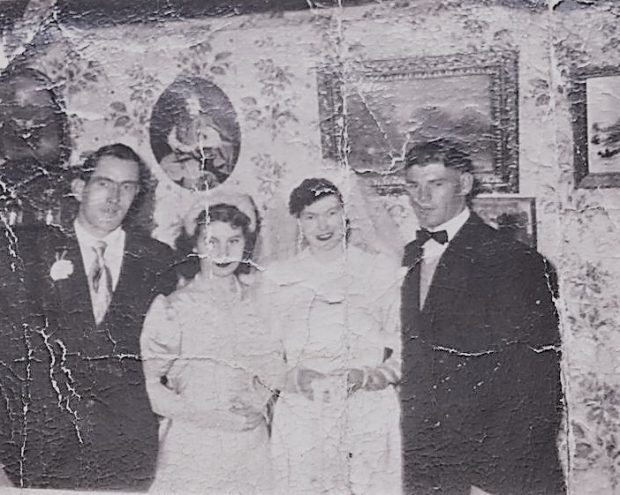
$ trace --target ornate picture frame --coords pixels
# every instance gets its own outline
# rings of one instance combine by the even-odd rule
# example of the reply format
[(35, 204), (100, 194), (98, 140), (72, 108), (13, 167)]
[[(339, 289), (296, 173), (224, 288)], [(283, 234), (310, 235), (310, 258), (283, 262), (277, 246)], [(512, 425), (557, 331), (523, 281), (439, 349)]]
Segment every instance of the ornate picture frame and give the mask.
[(472, 53), (397, 59), (362, 61), (347, 66), (325, 65), (317, 70), (321, 139), (324, 157), (347, 162), (354, 170), (366, 175), (378, 186), (401, 181), (399, 172), (408, 146), (417, 141), (448, 137), (459, 140), (470, 153), (481, 192), (517, 193), (519, 189), (518, 158), (518, 51), (491, 50)]
[(571, 104), (574, 144), (574, 179), (576, 188), (601, 188), (620, 187), (620, 66), (578, 68), (572, 71), (569, 97)]

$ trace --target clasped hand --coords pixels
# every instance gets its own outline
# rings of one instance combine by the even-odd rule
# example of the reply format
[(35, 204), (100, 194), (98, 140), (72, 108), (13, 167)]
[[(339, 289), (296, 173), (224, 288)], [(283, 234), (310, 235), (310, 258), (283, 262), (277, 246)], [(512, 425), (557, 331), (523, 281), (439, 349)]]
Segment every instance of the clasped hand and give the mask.
[(245, 417), (245, 425), (240, 429), (243, 431), (253, 430), (265, 422), (265, 417), (262, 410), (257, 409), (257, 408), (239, 397), (235, 397), (231, 399), (231, 404), (229, 411), (233, 413)]
[(297, 368), (295, 375), (295, 386), (296, 390), (310, 400), (315, 400), (313, 382), (333, 378), (342, 378), (346, 377), (346, 384), (347, 396), (351, 395), (362, 388), (369, 391), (380, 390), (384, 388), (388, 385), (386, 380), (382, 373), (365, 372), (364, 370), (356, 368), (341, 369), (326, 374), (311, 369), (301, 368)]

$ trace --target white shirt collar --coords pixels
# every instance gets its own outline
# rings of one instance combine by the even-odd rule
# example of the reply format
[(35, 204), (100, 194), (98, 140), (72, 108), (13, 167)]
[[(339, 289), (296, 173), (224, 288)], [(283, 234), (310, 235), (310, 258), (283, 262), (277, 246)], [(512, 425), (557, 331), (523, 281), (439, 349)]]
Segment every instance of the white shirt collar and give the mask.
[(432, 229), (428, 230), (432, 232), (444, 230), (447, 232), (448, 237), (448, 241), (450, 242), (471, 216), (470, 209), (467, 207), (457, 215), (446, 222)]
[[(73, 224), (82, 257), (85, 273), (88, 275), (96, 258), (96, 252), (91, 248), (96, 247), (98, 241), (104, 241), (106, 244), (105, 252), (103, 257), (111, 273), (112, 277), (113, 287), (116, 288), (120, 275), (121, 269), (123, 262), (126, 234), (124, 230), (120, 227), (116, 229), (101, 239), (97, 238), (87, 231), (76, 218)], [(89, 278), (89, 287), (92, 284)]]
[(115, 246), (120, 243), (124, 236), (124, 231), (119, 225), (119, 227), (102, 238), (98, 238), (93, 235), (84, 228), (76, 218), (73, 224), (74, 228), (79, 244), (83, 244), (91, 247), (96, 245), (100, 241), (105, 242), (107, 246)]

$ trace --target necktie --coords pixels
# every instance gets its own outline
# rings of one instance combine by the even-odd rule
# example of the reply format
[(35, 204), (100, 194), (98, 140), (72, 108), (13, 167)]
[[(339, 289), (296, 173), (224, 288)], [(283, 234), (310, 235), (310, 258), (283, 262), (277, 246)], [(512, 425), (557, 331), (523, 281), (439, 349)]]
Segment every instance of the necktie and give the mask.
[(432, 232), (426, 229), (422, 228), (416, 232), (416, 240), (420, 246), (424, 245), (428, 240), (433, 239), (440, 244), (446, 244), (448, 241), (448, 235), (446, 230), (436, 231)]
[(102, 241), (98, 241), (93, 247), (96, 257), (91, 270), (92, 295), (93, 311), (95, 321), (98, 325), (103, 321), (111, 300), (112, 294), (112, 279), (110, 271), (105, 262), (104, 256), (107, 245)]

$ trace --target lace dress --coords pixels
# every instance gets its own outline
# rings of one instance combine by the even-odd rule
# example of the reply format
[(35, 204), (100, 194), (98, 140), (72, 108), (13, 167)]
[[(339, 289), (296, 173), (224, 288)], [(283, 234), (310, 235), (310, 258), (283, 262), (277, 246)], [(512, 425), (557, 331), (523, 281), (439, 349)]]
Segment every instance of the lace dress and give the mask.
[[(392, 382), (398, 381), (400, 374), (399, 290), (400, 284), (398, 266), (381, 256), (369, 254), (350, 246), (342, 259), (326, 264), (315, 260), (307, 250), (294, 258), (267, 271), (267, 276), (275, 285), (272, 299), (273, 311), (279, 315), (281, 340), (287, 368), (293, 374), (297, 368), (308, 368), (324, 373), (346, 368), (356, 368), (383, 373)], [(275, 405), (272, 436), (272, 448), (278, 492), (294, 494), (374, 494), (389, 495), (401, 492), (401, 467), (399, 401), (393, 385), (378, 391), (359, 390), (347, 397), (345, 377), (313, 382), (314, 401), (295, 391), (283, 391)]]
[(216, 493), (239, 494), (272, 493), (272, 478), (268, 433), (265, 421), (253, 429), (244, 432), (245, 418), (230, 411), (231, 405), (240, 400), (263, 410), (272, 393), (264, 384), (279, 364), (275, 348), (251, 298), (242, 296), (241, 285), (237, 298), (225, 304), (210, 286), (209, 281), (199, 276), (189, 285), (167, 297), (160, 296), (153, 303), (146, 318), (142, 339), (144, 369), (152, 410), (163, 418), (160, 427), (160, 447), (156, 477), (150, 491), (169, 493)]

